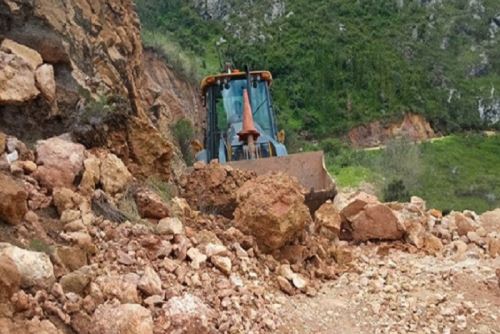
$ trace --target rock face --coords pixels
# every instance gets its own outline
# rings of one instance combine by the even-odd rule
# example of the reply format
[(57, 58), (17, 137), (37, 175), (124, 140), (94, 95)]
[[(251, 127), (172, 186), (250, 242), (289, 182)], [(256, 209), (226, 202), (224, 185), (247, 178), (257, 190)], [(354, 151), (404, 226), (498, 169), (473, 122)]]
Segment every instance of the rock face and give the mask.
[(10, 176), (2, 173), (0, 173), (0, 219), (10, 224), (19, 224), (28, 210), (27, 203), (28, 195), (24, 188)]
[(79, 174), (83, 167), (84, 154), (85, 148), (83, 145), (75, 143), (60, 137), (54, 137), (49, 139), (37, 142), (36, 153), (37, 151), (37, 164), (40, 165), (33, 176), (43, 185), (50, 189), (57, 187), (74, 188), (75, 177)]
[[(148, 87), (143, 70), (143, 53), (139, 20), (132, 0), (108, 0), (90, 3), (85, 0), (21, 2), (2, 0), (0, 4), (0, 35), (4, 40), (0, 55), (0, 131), (6, 131), (22, 139), (34, 140), (58, 135), (71, 131), (78, 141), (88, 146), (105, 146), (122, 159), (134, 174), (145, 177), (155, 175), (168, 179), (172, 176), (171, 161), (178, 156), (169, 137), (162, 134), (149, 118), (148, 111), (154, 102), (144, 97), (143, 89)], [(161, 89), (147, 92), (147, 96), (164, 93)], [(160, 103), (169, 103), (168, 98)]]
[(279, 248), (295, 238), (299, 232), (303, 230), (306, 225), (310, 224), (312, 220), (308, 209), (304, 202), (304, 196), (300, 185), (297, 180), (293, 179), (286, 175), (282, 174), (274, 174), (260, 176), (245, 183), (237, 192), (237, 201), (238, 205), (235, 214), (235, 221), (237, 225), (241, 230), (254, 236), (262, 249), (266, 251), (271, 251)]
[(48, 255), (43, 253), (25, 250), (11, 245), (7, 243), (0, 243), (0, 256), (5, 256), (12, 260), (16, 267), (21, 277), (21, 285), (24, 287), (49, 287), (55, 280), (52, 264)]
[(423, 118), (423, 116), (415, 114), (407, 113), (400, 123), (395, 123), (385, 124), (379, 121), (357, 127), (349, 131), (348, 136), (351, 143), (356, 147), (364, 147), (377, 146), (385, 143), (389, 140), (398, 137), (403, 136), (415, 141), (428, 139), (434, 137), (435, 134), (428, 121)]
[(92, 321), (92, 328), (89, 333), (102, 334), (153, 334), (153, 322), (151, 312), (145, 308), (137, 304), (127, 304), (117, 305), (103, 304), (98, 307), (95, 312)]
[(252, 173), (236, 169), (229, 166), (216, 163), (211, 163), (207, 165), (201, 163), (196, 165), (193, 171), (189, 174), (183, 176), (182, 183), (182, 195), (192, 207), (202, 211), (215, 212), (231, 218), (236, 206), (236, 190), (240, 187), (248, 180), (255, 176)]

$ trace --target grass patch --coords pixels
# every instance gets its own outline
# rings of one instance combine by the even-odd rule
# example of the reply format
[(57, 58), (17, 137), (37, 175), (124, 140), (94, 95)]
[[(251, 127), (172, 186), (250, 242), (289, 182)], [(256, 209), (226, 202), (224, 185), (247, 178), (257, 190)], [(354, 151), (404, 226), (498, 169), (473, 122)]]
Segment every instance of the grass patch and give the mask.
[[(343, 152), (334, 159), (330, 157), (326, 160), (330, 171), (340, 187), (357, 187), (363, 182), (368, 182), (374, 184), (380, 194), (394, 195), (395, 184), (398, 183), (397, 193), (405, 194), (407, 189), (410, 195), (416, 195), (425, 199), (429, 207), (433, 207), (443, 210), (461, 210), (469, 209), (480, 213), (500, 206), (500, 135), (488, 136), (480, 134), (452, 135), (442, 140), (420, 144), (416, 150), (405, 153), (401, 148), (392, 149), (392, 154), (388, 150), (370, 151)], [(402, 179), (404, 188), (397, 182)]]
[(147, 186), (154, 192), (160, 196), (163, 201), (167, 202), (171, 200), (172, 198), (176, 196), (176, 190), (175, 186), (158, 178), (159, 177), (149, 177), (146, 181)]
[(31, 240), (29, 245), (28, 248), (33, 251), (40, 252), (42, 252), (48, 255), (50, 255), (53, 253), (53, 249), (51, 245), (50, 245), (44, 241), (39, 239), (34, 239), (32, 240)]

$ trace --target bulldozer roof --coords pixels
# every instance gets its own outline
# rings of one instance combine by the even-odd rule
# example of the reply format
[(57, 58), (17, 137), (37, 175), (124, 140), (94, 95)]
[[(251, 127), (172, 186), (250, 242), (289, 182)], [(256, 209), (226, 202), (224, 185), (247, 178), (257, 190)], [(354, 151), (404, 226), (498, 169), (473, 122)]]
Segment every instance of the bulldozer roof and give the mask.
[[(221, 83), (224, 79), (231, 80), (245, 78), (246, 76), (246, 72), (239, 71), (234, 69), (231, 73), (223, 73), (215, 75), (208, 76), (204, 78), (201, 82), (201, 87), (202, 95), (204, 95), (207, 88), (216, 84), (220, 79)], [(272, 74), (268, 71), (250, 71), (250, 75), (259, 75), (270, 84), (272, 83)]]

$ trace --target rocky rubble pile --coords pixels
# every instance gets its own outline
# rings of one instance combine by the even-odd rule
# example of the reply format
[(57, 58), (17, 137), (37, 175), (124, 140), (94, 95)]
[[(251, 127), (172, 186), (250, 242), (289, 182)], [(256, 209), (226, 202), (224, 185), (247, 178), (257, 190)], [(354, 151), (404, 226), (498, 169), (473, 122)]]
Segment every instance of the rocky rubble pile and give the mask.
[[(4, 141), (0, 145), (2, 163), (0, 175), (0, 219), (9, 224), (0, 236), (0, 297), (3, 305), (0, 309), (0, 322), (8, 333), (29, 332), (39, 327), (49, 333), (75, 332), (80, 333), (242, 333), (274, 332), (282, 324), (279, 315), (283, 294), (316, 296), (323, 282), (337, 277), (346, 271), (369, 272), (371, 265), (359, 268), (360, 244), (388, 240), (409, 253), (421, 252), (458, 259), (473, 251), (483, 257), (498, 256), (498, 225), (490, 222), (499, 218), (493, 213), (484, 214), (484, 220), (471, 212), (455, 212), (443, 217), (437, 210), (427, 210), (423, 200), (413, 197), (411, 203), (381, 203), (374, 197), (363, 193), (341, 194), (321, 207), (312, 218), (304, 202), (303, 192), (297, 181), (284, 175), (267, 175), (258, 177), (214, 163), (196, 167), (180, 184), (187, 193), (200, 195), (205, 189), (207, 198), (235, 206), (234, 219), (207, 212), (194, 210), (186, 199), (177, 197), (167, 200), (147, 185), (138, 183), (120, 159), (104, 149), (87, 150), (64, 136), (38, 141), (33, 152), (13, 137), (3, 135)], [(137, 208), (134, 216), (123, 208)]]

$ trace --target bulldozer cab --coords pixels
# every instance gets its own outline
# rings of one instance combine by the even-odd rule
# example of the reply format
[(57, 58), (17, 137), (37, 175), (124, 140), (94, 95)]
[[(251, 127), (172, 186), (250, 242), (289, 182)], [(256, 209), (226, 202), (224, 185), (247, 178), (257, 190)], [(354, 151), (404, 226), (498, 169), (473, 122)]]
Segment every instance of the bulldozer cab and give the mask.
[(202, 83), (202, 90), (204, 94), (204, 100), (207, 111), (207, 127), (205, 139), (205, 150), (198, 153), (197, 160), (203, 160), (207, 162), (213, 159), (218, 159), (221, 163), (249, 159), (247, 144), (240, 135), (243, 130), (244, 122), (245, 94), (248, 94), (248, 103), (251, 110), (253, 123), (258, 134), (255, 139), (256, 153), (256, 158), (260, 158), (286, 155), (286, 148), (277, 139), (277, 132), (276, 123), (272, 109), (269, 87), (272, 79), (270, 72), (261, 71), (246, 73), (237, 71), (230, 73), (217, 75), (205, 78)]

